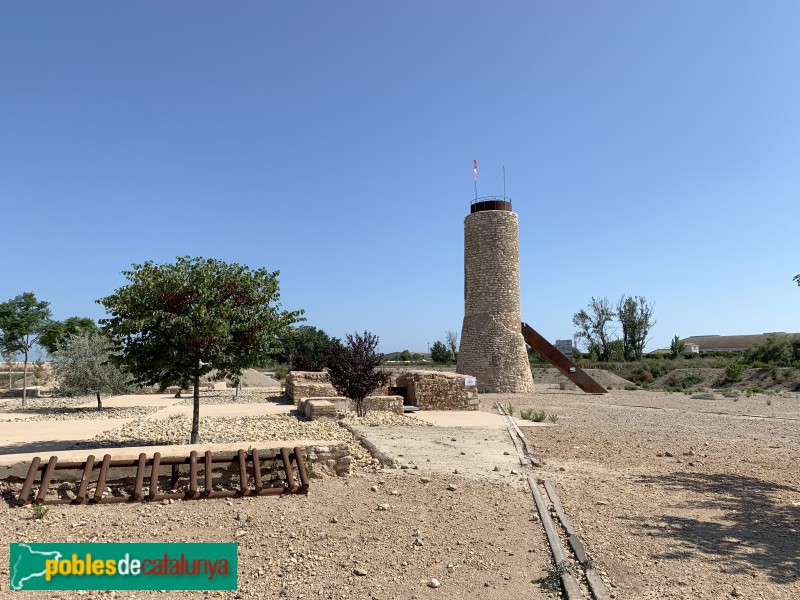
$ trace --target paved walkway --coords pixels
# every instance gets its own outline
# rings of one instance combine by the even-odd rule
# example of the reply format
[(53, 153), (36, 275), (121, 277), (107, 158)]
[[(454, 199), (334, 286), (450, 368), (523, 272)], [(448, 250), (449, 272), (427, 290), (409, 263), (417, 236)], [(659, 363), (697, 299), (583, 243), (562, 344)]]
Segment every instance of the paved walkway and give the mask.
[[(505, 429), (506, 427), (502, 417), (500, 414), (481, 411), (419, 411), (410, 415), (414, 417), (440, 427), (467, 427), (498, 428)], [(522, 427), (545, 426), (553, 426), (549, 423), (537, 423), (529, 421), (514, 419), (518, 426)]]
[(89, 439), (104, 432), (125, 425), (135, 419), (129, 418), (121, 419), (100, 419), (60, 420), (13, 422), (0, 423), (0, 459), (6, 461), (8, 456), (34, 452), (39, 453), (65, 449), (72, 447), (75, 443)]

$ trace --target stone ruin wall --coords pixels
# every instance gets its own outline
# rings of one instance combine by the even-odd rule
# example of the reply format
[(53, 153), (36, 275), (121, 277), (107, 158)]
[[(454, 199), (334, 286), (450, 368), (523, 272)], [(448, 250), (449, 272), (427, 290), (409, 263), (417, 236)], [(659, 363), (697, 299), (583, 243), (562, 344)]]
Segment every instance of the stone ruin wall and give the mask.
[[(285, 393), (293, 402), (296, 406), (302, 399), (309, 398), (335, 398), (340, 397), (331, 383), (327, 372), (316, 372), (292, 371), (287, 374), (285, 389)], [(371, 393), (370, 396), (384, 396), (388, 395), (388, 386), (383, 386)]]
[(534, 388), (525, 342), (521, 332), (519, 270), (518, 217), (511, 211), (489, 210), (471, 214), (465, 218), (465, 310), (456, 373), (477, 377), (478, 392), (531, 393)]
[(395, 387), (406, 387), (408, 403), (418, 407), (422, 410), (477, 410), (478, 406), (477, 388), (473, 386), (466, 386), (465, 376), (452, 373), (421, 370), (402, 371), (394, 376), (391, 385)]
[(297, 405), (302, 398), (336, 397), (337, 393), (331, 384), (328, 374), (323, 372), (290, 371), (286, 377), (285, 394)]
[[(406, 387), (408, 403), (417, 406), (423, 410), (474, 410), (478, 408), (477, 387), (466, 385), (465, 376), (448, 372), (424, 370), (406, 370), (392, 372), (388, 385), (377, 389), (366, 400), (367, 410), (379, 410), (402, 414), (402, 397), (388, 394), (389, 387)], [(290, 372), (287, 377), (286, 393), (296, 406), (306, 399), (326, 399), (333, 403), (337, 410), (354, 410), (351, 400), (337, 395), (326, 372)]]

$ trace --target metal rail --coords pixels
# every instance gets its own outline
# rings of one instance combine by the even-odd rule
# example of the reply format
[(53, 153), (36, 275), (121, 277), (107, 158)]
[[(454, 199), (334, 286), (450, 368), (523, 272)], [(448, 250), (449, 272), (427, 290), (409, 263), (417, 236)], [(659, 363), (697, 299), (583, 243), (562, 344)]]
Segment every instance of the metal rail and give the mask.
[[(262, 454), (256, 449), (213, 454), (207, 450), (202, 459), (203, 477), (203, 488), (198, 487), (198, 451), (192, 451), (189, 456), (163, 456), (157, 451), (150, 459), (143, 453), (136, 459), (113, 459), (107, 453), (99, 464), (92, 454), (84, 461), (60, 461), (53, 455), (45, 465), (39, 456), (33, 459), (17, 500), (17, 506), (24, 506), (30, 502), (49, 505), (61, 504), (118, 503), (149, 501), (177, 500), (294, 494), (308, 494), (309, 482), (301, 448), (295, 447)], [(48, 498), (50, 485), (58, 470), (82, 470), (80, 482), (74, 498)], [(214, 489), (213, 467), (228, 464), (227, 472), (234, 472), (238, 489)], [(108, 477), (111, 469), (135, 469), (135, 474), (132, 493), (126, 493), (124, 484), (118, 485), (111, 495), (106, 494), (106, 482), (131, 479), (127, 476)], [(161, 469), (164, 465), (170, 467), (169, 485), (159, 492)], [(31, 500), (36, 474), (42, 472), (35, 499)], [(88, 491), (94, 470), (98, 471), (92, 496)], [(188, 476), (188, 489), (178, 491), (180, 480)], [(144, 480), (149, 466), (149, 491), (143, 492)], [(218, 481), (218, 488), (224, 483), (233, 488), (232, 482), (230, 478), (226, 481)], [(188, 465), (188, 473), (181, 470), (183, 465)]]

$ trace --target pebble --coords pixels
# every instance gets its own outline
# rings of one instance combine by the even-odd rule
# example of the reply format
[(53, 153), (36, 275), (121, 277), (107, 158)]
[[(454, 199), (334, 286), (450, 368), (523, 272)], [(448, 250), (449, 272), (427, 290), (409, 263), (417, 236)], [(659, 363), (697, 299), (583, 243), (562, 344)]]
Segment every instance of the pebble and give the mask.
[(353, 572), (356, 576), (360, 576), (362, 577), (367, 575), (367, 573), (365, 570), (358, 568), (357, 568), (353, 570)]
[(380, 511), (388, 511), (391, 507), (392, 506), (388, 503), (382, 503), (377, 505), (377, 509)]
[(428, 583), (428, 587), (433, 588), (438, 588), (442, 585), (441, 584), (438, 579), (434, 578), (431, 578)]
[(458, 489), (457, 486), (451, 483), (452, 484), (448, 484), (447, 489), (449, 491), (455, 491)]
[(430, 483), (431, 479), (428, 477), (423, 476), (423, 477), (420, 478), (420, 482), (424, 484)]

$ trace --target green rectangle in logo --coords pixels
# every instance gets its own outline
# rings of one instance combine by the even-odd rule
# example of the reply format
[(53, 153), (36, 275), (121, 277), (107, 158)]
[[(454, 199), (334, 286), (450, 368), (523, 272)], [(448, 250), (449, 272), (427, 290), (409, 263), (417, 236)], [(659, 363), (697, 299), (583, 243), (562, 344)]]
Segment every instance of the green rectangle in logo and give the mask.
[(11, 543), (10, 548), (10, 590), (149, 590), (153, 589), (174, 590), (237, 590), (237, 544), (233, 543)]

